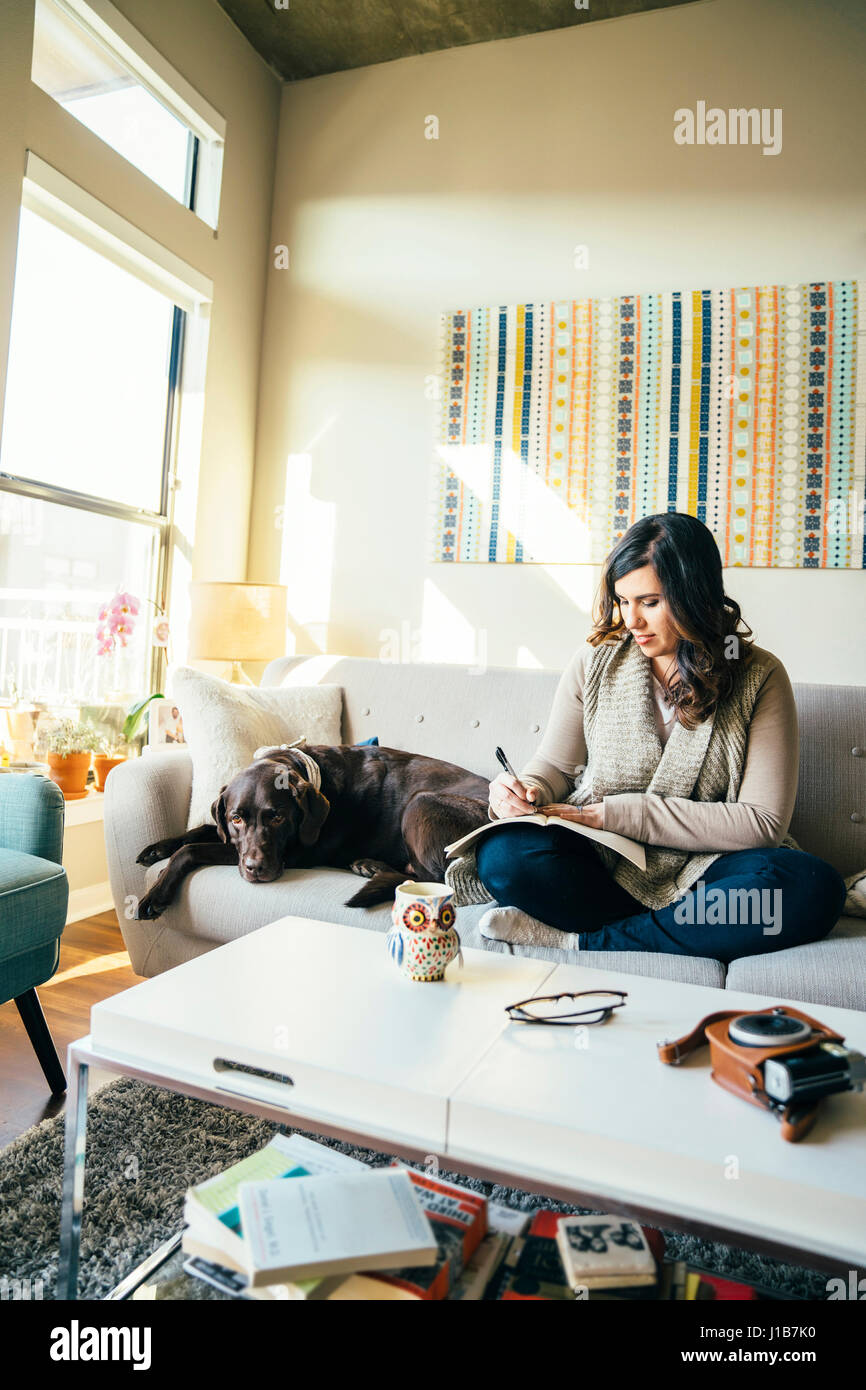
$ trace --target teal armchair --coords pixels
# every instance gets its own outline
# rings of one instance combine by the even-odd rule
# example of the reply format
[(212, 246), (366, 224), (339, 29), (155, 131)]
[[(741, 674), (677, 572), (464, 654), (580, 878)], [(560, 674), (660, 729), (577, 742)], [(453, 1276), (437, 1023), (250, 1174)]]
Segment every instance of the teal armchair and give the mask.
[(68, 901), (68, 880), (61, 865), (64, 822), (64, 799), (55, 783), (37, 774), (8, 774), (0, 776), (0, 1004), (14, 1000), (53, 1095), (66, 1091), (65, 1077), (35, 989), (53, 976), (59, 961), (60, 940), (65, 924)]

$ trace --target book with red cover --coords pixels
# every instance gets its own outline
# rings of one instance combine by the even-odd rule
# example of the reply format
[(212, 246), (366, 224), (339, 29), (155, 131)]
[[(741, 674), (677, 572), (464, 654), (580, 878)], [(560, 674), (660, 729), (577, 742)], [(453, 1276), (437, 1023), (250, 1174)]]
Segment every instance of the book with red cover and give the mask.
[[(575, 1301), (575, 1295), (567, 1281), (556, 1239), (558, 1223), (563, 1213), (544, 1209), (536, 1213), (519, 1254), (515, 1268), (506, 1282), (500, 1296), (503, 1301), (551, 1301), (562, 1300)], [(612, 1298), (657, 1299), (659, 1295), (658, 1286), (641, 1286), (636, 1288), (626, 1287), (589, 1291), (589, 1300), (598, 1299), (606, 1301)], [(657, 1269), (663, 1262), (665, 1245), (662, 1233), (642, 1225), (641, 1229), (655, 1258)]]
[(715, 1301), (733, 1300), (740, 1301), (760, 1300), (756, 1290), (750, 1285), (721, 1278), (699, 1270), (701, 1285), (707, 1284), (714, 1290), (713, 1297)]
[(408, 1172), (433, 1230), (439, 1252), (439, 1258), (434, 1266), (374, 1272), (370, 1277), (394, 1284), (425, 1300), (445, 1299), (461, 1275), (465, 1266), (487, 1233), (487, 1197), (424, 1172), (409, 1167)]

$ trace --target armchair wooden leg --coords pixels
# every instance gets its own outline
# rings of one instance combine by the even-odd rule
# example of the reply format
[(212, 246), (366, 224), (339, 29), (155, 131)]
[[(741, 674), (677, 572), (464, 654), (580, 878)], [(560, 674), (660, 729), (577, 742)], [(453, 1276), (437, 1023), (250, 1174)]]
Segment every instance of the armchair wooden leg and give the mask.
[(67, 1087), (66, 1079), (37, 995), (35, 989), (31, 989), (15, 998), (15, 1002), (52, 1094), (59, 1095), (66, 1091)]

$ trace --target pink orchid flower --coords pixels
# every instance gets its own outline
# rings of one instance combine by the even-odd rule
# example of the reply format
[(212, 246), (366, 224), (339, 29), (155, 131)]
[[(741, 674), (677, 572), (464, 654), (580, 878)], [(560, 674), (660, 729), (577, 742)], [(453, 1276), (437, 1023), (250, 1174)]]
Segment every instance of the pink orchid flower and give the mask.
[(140, 612), (140, 601), (133, 595), (125, 591), (118, 591), (111, 600), (99, 609), (96, 629), (97, 655), (109, 655), (115, 651), (117, 645), (126, 648), (134, 629), (134, 620)]
[(115, 613), (128, 614), (134, 616), (138, 616), (140, 609), (139, 602), (135, 596), (127, 592), (120, 592), (113, 598), (111, 606)]

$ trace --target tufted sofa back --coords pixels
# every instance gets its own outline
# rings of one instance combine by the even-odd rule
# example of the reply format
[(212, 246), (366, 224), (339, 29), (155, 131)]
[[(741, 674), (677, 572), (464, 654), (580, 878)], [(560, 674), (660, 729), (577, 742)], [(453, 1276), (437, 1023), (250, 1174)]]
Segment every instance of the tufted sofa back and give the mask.
[[(343, 740), (351, 744), (376, 734), (382, 744), (446, 759), (490, 779), (499, 772), (493, 751), (499, 743), (517, 768), (536, 750), (548, 716), (560, 674), (554, 671), (489, 667), (481, 670), (447, 664), (391, 663), (376, 659), (324, 655), (280, 658), (267, 666), (261, 685), (336, 683), (343, 688)], [(803, 848), (829, 861), (845, 876), (866, 867), (866, 687), (802, 684), (794, 686), (799, 716), (801, 743), (799, 793), (790, 831)]]

